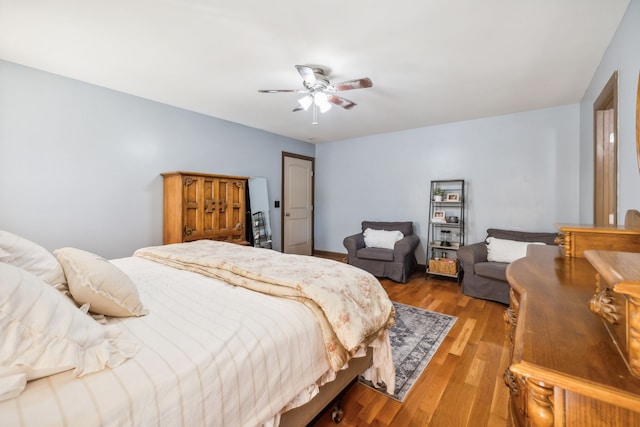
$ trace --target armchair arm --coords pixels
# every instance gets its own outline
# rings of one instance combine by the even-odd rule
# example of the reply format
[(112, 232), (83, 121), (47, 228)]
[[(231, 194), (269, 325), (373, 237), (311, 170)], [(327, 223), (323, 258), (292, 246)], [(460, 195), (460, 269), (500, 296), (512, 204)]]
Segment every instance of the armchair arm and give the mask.
[(416, 249), (419, 243), (419, 237), (414, 234), (405, 236), (405, 237), (395, 243), (394, 248), (394, 258), (395, 262), (404, 260), (405, 257)]
[(474, 267), (476, 263), (483, 262), (487, 262), (487, 248), (485, 242), (479, 242), (473, 244), (460, 247), (457, 253), (457, 255), (463, 267), (469, 271), (474, 272)]
[(343, 244), (347, 250), (349, 257), (355, 257), (358, 249), (365, 247), (363, 232), (346, 237), (343, 241)]

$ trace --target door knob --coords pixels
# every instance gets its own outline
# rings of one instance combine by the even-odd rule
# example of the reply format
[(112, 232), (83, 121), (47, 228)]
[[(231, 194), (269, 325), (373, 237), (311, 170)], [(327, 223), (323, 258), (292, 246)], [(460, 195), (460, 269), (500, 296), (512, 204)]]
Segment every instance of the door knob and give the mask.
[(291, 215), (288, 211), (287, 213), (286, 211), (285, 216), (289, 217)]

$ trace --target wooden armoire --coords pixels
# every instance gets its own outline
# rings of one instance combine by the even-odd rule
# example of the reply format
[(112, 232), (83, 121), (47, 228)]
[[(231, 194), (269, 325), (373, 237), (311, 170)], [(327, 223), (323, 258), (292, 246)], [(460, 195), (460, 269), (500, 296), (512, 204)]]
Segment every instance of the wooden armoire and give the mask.
[(245, 212), (247, 184), (248, 177), (231, 176), (177, 171), (161, 174), (164, 178), (164, 197), (163, 244), (177, 243), (205, 239), (224, 241), (242, 244), (246, 244), (245, 234), (246, 222)]

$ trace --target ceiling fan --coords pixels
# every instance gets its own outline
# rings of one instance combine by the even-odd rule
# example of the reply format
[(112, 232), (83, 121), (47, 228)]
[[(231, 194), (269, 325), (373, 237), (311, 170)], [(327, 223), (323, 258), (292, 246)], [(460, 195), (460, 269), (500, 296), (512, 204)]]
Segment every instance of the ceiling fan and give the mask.
[(308, 108), (313, 106), (313, 124), (317, 124), (317, 109), (323, 114), (330, 109), (333, 103), (349, 110), (358, 104), (339, 96), (335, 92), (372, 87), (372, 82), (368, 77), (346, 81), (333, 85), (322, 68), (299, 65), (295, 65), (303, 80), (304, 89), (263, 90), (259, 90), (260, 93), (294, 93), (307, 94), (298, 100), (299, 105), (293, 109), (293, 112), (310, 109)]

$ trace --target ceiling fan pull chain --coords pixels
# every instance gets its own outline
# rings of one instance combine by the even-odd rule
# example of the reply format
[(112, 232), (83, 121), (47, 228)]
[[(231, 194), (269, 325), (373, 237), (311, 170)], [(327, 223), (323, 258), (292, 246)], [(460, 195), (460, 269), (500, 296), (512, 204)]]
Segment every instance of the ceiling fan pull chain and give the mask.
[(313, 119), (312, 124), (314, 125), (318, 125), (317, 114), (318, 107), (314, 102), (312, 106), (313, 108), (312, 113)]

